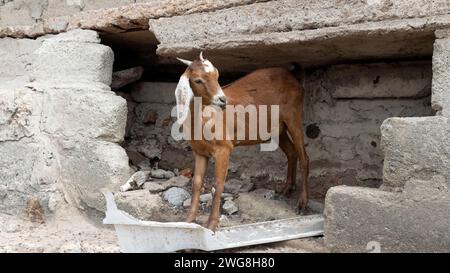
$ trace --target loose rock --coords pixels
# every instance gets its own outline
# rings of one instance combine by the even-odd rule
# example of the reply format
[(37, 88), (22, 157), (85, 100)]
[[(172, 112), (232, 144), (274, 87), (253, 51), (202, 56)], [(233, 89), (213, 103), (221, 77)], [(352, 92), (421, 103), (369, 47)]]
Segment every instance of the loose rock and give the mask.
[(233, 201), (228, 200), (226, 201), (225, 201), (222, 207), (225, 213), (227, 213), (229, 215), (236, 213), (238, 211), (238, 207), (237, 206)]
[(118, 208), (124, 211), (139, 219), (148, 220), (157, 220), (161, 219), (160, 214), (160, 209), (163, 204), (161, 197), (157, 194), (152, 194), (147, 190), (135, 190), (137, 191), (121, 192), (115, 194), (115, 200), (117, 204)]
[(145, 182), (142, 188), (149, 191), (151, 193), (158, 193), (163, 191), (166, 189), (161, 185), (160, 184), (153, 182)]
[(154, 178), (161, 179), (169, 179), (174, 177), (175, 176), (174, 173), (170, 171), (166, 171), (161, 169), (155, 169), (157, 170), (153, 170), (150, 172), (150, 176)]
[(124, 86), (137, 81), (142, 77), (143, 71), (143, 67), (139, 66), (140, 67), (135, 67), (124, 70), (113, 72), (112, 76), (112, 80), (111, 89), (115, 90), (120, 88)]
[(163, 198), (167, 201), (172, 205), (176, 207), (180, 207), (182, 206), (184, 201), (190, 198), (190, 194), (185, 190), (181, 188), (176, 187), (172, 187), (164, 193)]

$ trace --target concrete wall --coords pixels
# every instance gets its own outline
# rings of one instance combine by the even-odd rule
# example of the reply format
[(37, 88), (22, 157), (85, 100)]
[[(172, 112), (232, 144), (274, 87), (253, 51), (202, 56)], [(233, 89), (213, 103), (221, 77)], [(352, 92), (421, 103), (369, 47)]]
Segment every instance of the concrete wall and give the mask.
[(325, 241), (330, 250), (344, 252), (362, 252), (371, 250), (374, 245), (379, 252), (447, 252), (450, 248), (450, 224), (448, 220), (450, 208), (450, 174), (448, 168), (450, 161), (449, 138), (450, 132), (449, 119), (449, 73), (450, 39), (447, 31), (436, 32), (433, 59), (432, 101), (433, 108), (437, 111), (436, 116), (416, 118), (390, 118), (384, 121), (381, 127), (383, 148), (385, 155), (383, 174), (384, 180), (381, 189), (370, 189), (354, 187), (334, 187), (327, 193), (325, 214), (326, 218), (325, 229)]
[[(433, 114), (430, 103), (431, 73), (431, 63), (426, 61), (384, 64), (378, 63), (360, 65), (339, 65), (311, 71), (305, 84), (306, 96), (304, 108), (305, 120), (306, 143), (311, 162), (311, 172), (312, 190), (314, 197), (323, 197), (329, 187), (342, 184), (374, 187), (380, 185), (382, 178), (383, 155), (380, 140), (380, 125), (386, 118), (393, 117), (429, 116)], [(171, 110), (175, 104), (174, 93), (176, 83), (140, 82), (122, 90), (129, 101), (129, 123), (125, 146), (127, 150), (140, 153), (148, 158), (157, 158), (161, 160), (160, 167), (171, 169), (193, 168), (191, 151), (188, 144), (174, 141), (170, 135), (172, 120), (170, 116)], [(229, 176), (246, 180), (263, 183), (272, 188), (275, 181), (284, 181), (286, 174), (286, 158), (280, 150), (273, 152), (259, 152), (259, 146), (239, 147), (233, 152)], [(148, 122), (149, 113), (156, 113), (157, 118), (155, 122)]]
[(0, 147), (2, 155), (0, 159), (0, 210), (5, 213), (21, 214), (29, 198), (37, 197), (46, 211), (55, 211), (64, 200), (81, 209), (103, 210), (104, 206), (99, 189), (106, 187), (113, 188), (127, 180), (130, 174), (126, 153), (117, 143), (123, 140), (127, 112), (125, 100), (110, 91), (112, 68), (114, 56), (111, 49), (99, 44), (98, 33), (91, 31), (74, 31), (51, 37), (33, 40), (0, 39), (2, 57), (0, 69)]

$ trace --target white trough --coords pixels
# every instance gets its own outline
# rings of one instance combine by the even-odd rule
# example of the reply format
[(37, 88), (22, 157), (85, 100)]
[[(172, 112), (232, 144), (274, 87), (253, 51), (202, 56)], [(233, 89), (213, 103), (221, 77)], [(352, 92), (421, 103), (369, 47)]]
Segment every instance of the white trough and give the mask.
[(318, 236), (323, 234), (323, 216), (319, 214), (272, 221), (221, 228), (215, 232), (194, 223), (176, 222), (166, 222), (144, 221), (136, 219), (127, 213), (118, 209), (114, 200), (114, 196), (109, 192), (105, 192), (107, 207), (106, 216), (102, 223), (114, 225), (117, 234), (121, 252), (172, 252), (187, 249), (196, 249), (208, 251), (240, 247), (314, 236)]

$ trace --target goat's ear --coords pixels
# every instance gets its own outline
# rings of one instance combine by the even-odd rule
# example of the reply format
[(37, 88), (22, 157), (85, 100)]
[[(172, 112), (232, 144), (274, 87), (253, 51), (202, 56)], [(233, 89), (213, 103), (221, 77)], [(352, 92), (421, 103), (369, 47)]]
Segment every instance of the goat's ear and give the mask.
[(177, 120), (180, 124), (184, 122), (190, 110), (189, 106), (191, 100), (194, 96), (193, 92), (190, 86), (189, 79), (184, 73), (180, 78), (175, 91), (175, 94), (177, 106)]

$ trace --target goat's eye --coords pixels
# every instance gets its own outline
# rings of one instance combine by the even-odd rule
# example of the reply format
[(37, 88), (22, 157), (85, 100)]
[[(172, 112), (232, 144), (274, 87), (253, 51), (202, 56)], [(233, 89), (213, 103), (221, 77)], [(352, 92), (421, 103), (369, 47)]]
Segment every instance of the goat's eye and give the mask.
[(197, 84), (203, 84), (204, 83), (201, 79), (197, 79), (193, 81)]

